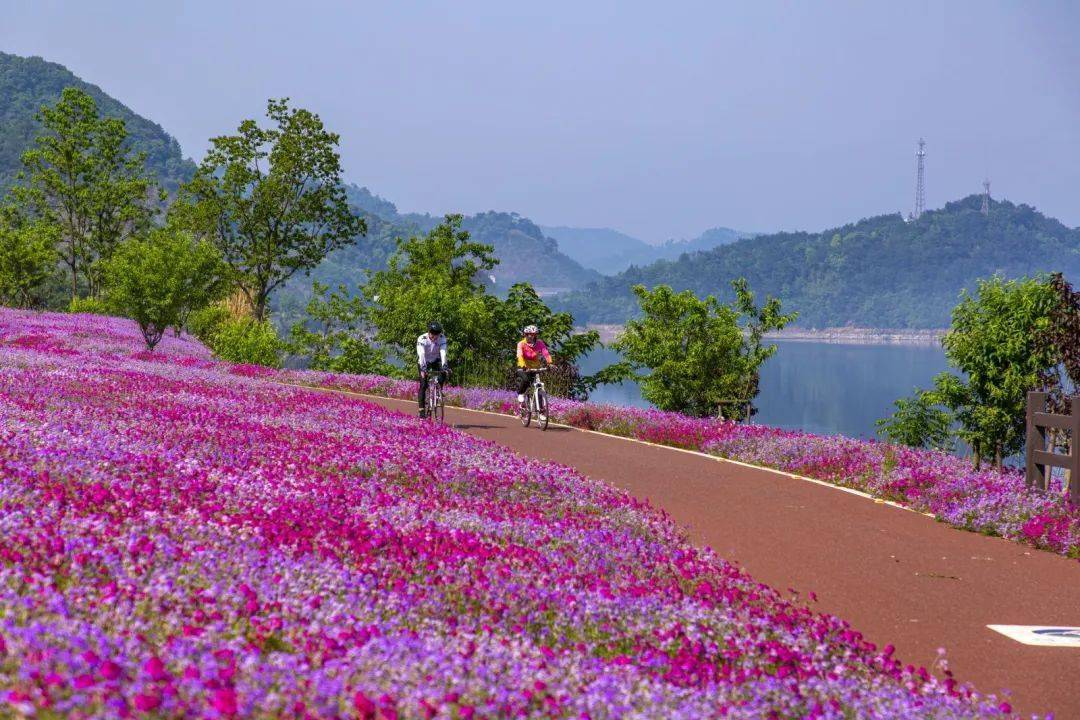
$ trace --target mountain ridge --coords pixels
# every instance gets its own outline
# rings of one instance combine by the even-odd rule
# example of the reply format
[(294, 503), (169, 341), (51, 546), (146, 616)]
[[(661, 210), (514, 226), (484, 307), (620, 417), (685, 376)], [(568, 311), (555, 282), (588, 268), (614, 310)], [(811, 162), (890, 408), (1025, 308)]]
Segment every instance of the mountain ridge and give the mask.
[(147, 166), (152, 174), (168, 192), (174, 193), (180, 183), (190, 179), (196, 167), (193, 160), (183, 157), (179, 143), (158, 124), (138, 114), (97, 86), (80, 78), (64, 66), (38, 56), (24, 57), (0, 51), (0, 124), (0, 192), (13, 183), (21, 167), (21, 154), (32, 147), (41, 125), (33, 118), (43, 105), (50, 105), (58, 101), (65, 87), (76, 87), (86, 92), (95, 100), (101, 115), (119, 117), (125, 121), (131, 146), (147, 153)]
[(565, 226), (539, 225), (540, 229), (547, 235), (557, 240), (562, 251), (582, 265), (605, 275), (614, 275), (636, 265), (646, 265), (661, 259), (675, 259), (685, 252), (710, 249), (755, 234), (724, 227), (710, 228), (694, 238), (676, 240), (672, 238), (660, 244), (651, 244), (623, 232), (606, 227), (592, 228)]
[(714, 294), (725, 300), (731, 299), (730, 280), (745, 276), (756, 294), (780, 297), (786, 309), (800, 311), (798, 326), (808, 328), (838, 327), (947, 328), (949, 315), (963, 289), (973, 290), (978, 279), (998, 274), (1009, 277), (1060, 271), (1073, 278), (1080, 276), (1080, 229), (1073, 229), (1027, 205), (1001, 200), (991, 200), (989, 216), (981, 215), (982, 196), (972, 195), (927, 212), (910, 223), (898, 214), (875, 216), (819, 232), (783, 232), (755, 236), (709, 250), (686, 254), (673, 261), (661, 260), (644, 267), (635, 267), (554, 299), (557, 308), (572, 312), (579, 322), (619, 323), (637, 315), (637, 304), (631, 286), (667, 284), (678, 290), (690, 289), (699, 295)]

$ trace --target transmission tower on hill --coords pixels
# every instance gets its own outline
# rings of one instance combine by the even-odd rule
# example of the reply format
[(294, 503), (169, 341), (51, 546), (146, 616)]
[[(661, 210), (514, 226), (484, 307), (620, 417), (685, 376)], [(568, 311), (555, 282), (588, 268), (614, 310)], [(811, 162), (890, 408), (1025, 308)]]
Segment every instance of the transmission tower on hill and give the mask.
[(989, 213), (990, 197), (990, 182), (987, 178), (983, 183), (984, 193), (983, 191), (982, 200), (981, 211), (983, 215), (988, 217)]
[(915, 201), (914, 210), (912, 214), (912, 218), (917, 219), (922, 215), (925, 210), (924, 162), (926, 154), (925, 149), (925, 141), (920, 137), (916, 154), (917, 162), (917, 171)]

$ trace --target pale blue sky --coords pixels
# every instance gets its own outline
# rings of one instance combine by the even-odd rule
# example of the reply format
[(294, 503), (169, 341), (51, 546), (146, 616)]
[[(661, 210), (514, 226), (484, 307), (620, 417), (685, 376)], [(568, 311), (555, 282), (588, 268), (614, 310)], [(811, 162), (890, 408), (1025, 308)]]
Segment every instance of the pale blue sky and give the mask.
[(515, 210), (542, 223), (613, 227), (649, 240), (690, 236), (716, 224), (749, 229), (817, 229), (874, 214), (911, 209), (914, 183), (914, 145), (920, 135), (928, 139), (927, 198), (931, 207), (979, 190), (984, 176), (991, 176), (995, 195), (1031, 204), (1076, 226), (1080, 220), (1080, 2), (791, 2), (341, 2), (264, 0), (260, 2), (65, 2), (0, 0), (0, 49), (60, 62), (175, 134), (189, 156), (200, 157), (210, 136), (233, 130), (241, 118), (261, 115), (267, 97), (284, 95), (318, 112), (342, 137), (341, 150), (348, 178), (396, 202), (402, 210), (449, 211)]

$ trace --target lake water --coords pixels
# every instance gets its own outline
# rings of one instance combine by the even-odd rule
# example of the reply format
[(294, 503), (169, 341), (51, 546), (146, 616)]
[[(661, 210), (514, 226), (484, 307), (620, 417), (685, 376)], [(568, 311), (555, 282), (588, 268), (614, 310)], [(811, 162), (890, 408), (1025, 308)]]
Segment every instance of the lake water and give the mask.
[[(910, 394), (915, 387), (930, 388), (934, 375), (948, 368), (943, 351), (939, 345), (857, 345), (796, 341), (777, 341), (778, 351), (762, 368), (761, 391), (756, 401), (759, 410), (754, 422), (789, 429), (799, 429), (818, 434), (841, 434), (853, 437), (875, 437), (875, 421), (892, 413), (894, 400)], [(641, 397), (636, 384), (629, 382), (618, 385), (600, 387), (590, 397), (591, 401), (643, 407), (650, 406)], [(581, 364), (583, 373), (589, 374), (617, 360), (619, 356), (611, 350), (602, 349), (590, 354)]]

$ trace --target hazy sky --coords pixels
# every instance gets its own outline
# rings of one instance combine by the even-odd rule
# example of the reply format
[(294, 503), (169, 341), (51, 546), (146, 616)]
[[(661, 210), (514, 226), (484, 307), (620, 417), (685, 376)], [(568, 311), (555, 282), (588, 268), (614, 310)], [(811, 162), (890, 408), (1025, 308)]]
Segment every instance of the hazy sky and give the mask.
[(199, 159), (210, 136), (232, 131), (242, 118), (262, 115), (267, 96), (286, 96), (318, 113), (339, 134), (347, 177), (392, 200), (405, 211), (515, 210), (541, 223), (613, 227), (649, 240), (691, 236), (717, 224), (752, 230), (819, 229), (864, 216), (911, 209), (914, 186), (914, 146), (920, 135), (927, 139), (927, 201), (931, 208), (978, 190), (989, 175), (995, 195), (1034, 205), (1074, 226), (1080, 221), (1080, 2), (907, 2), (506, 2), (285, 2), (147, 2), (0, 0), (0, 50), (57, 60), (177, 136), (186, 154)]

